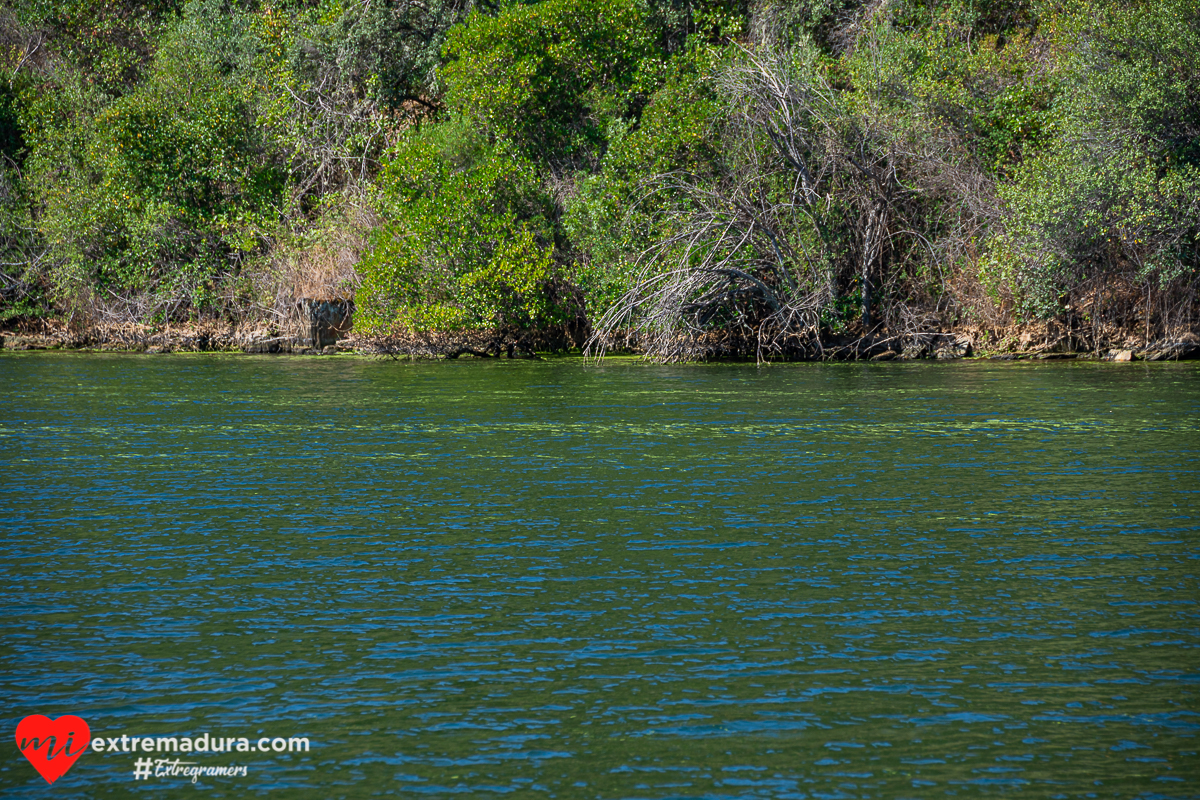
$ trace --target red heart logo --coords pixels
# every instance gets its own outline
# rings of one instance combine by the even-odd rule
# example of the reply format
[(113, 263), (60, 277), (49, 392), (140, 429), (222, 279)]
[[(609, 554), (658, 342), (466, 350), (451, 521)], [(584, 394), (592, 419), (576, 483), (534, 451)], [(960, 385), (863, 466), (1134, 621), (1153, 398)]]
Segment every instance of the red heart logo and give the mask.
[(17, 726), (15, 738), (19, 749), (48, 783), (52, 784), (69, 770), (82, 753), (90, 747), (90, 728), (84, 720), (77, 716), (65, 715), (53, 720), (45, 716), (36, 714), (25, 717)]

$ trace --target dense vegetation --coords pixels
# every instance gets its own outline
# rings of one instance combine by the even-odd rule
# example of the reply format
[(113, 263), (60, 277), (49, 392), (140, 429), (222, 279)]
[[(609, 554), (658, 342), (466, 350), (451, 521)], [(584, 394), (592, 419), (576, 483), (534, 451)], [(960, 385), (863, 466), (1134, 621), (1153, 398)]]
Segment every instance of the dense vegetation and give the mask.
[(530, 348), (632, 343), (661, 358), (804, 353), (853, 338), (900, 339), (934, 331), (968, 330), (977, 341), (1032, 327), (1088, 349), (1192, 331), (1196, 326), (1200, 223), (1200, 0), (1057, 2), (1046, 0), (355, 0), (22, 0), (0, 10), (0, 322), (12, 326), (57, 319), (84, 326), (200, 321), (261, 325), (303, 296), (355, 296), (357, 331), (390, 342)]

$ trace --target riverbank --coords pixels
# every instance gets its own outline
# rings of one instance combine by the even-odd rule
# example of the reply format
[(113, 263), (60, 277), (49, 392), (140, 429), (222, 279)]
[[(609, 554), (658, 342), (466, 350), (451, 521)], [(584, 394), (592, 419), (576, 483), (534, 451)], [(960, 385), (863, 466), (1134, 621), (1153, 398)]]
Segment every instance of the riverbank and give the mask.
[[(0, 349), (13, 351), (56, 350), (158, 354), (176, 352), (218, 352), (251, 354), (332, 355), (353, 353), (384, 357), (425, 358), (517, 358), (534, 356), (534, 348), (515, 346), (500, 337), (473, 342), (446, 337), (428, 336), (401, 341), (348, 334), (329, 344), (298, 333), (268, 328), (242, 329), (195, 325), (160, 328), (142, 326), (74, 331), (65, 326), (44, 325), (41, 330), (0, 331)], [(791, 353), (763, 360), (794, 361), (879, 361), (932, 359), (1055, 360), (1154, 361), (1200, 359), (1200, 337), (1188, 331), (1176, 336), (1142, 343), (1131, 337), (1119, 345), (1087, 350), (1068, 337), (1055, 336), (1043, 326), (1001, 336), (989, 331), (933, 332), (900, 336), (834, 337), (811, 342)], [(635, 343), (612, 354), (641, 355)]]
[(179, 325), (164, 327), (128, 325), (120, 327), (74, 330), (64, 325), (42, 324), (38, 330), (0, 331), (0, 350), (67, 350), (109, 352), (130, 352), (152, 354), (175, 352), (240, 352), (250, 354), (335, 354), (339, 352), (371, 351), (370, 346), (358, 343), (351, 337), (344, 337), (330, 342), (292, 331), (264, 327), (250, 328), (222, 327), (210, 325)]

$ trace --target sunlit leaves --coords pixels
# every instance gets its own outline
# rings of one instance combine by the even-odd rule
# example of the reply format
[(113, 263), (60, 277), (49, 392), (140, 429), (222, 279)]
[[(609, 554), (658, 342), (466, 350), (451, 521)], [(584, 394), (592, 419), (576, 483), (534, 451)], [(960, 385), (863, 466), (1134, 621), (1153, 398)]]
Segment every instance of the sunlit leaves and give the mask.
[(359, 294), (359, 329), (377, 332), (404, 330), (529, 329), (552, 322), (556, 311), (546, 290), (558, 275), (548, 217), (549, 201), (542, 192), (533, 165), (508, 148), (481, 145), (457, 126), (431, 126), (427, 131), (415, 132), (399, 144), (381, 178), (381, 213), (389, 220), (375, 235), (372, 248), (360, 266), (365, 281)]
[(452, 32), (445, 49), (449, 62), (442, 71), (447, 89), (446, 101), (453, 113), (473, 121), (491, 136), (515, 141), (529, 153), (544, 156), (563, 150), (569, 156), (585, 155), (601, 145), (607, 122), (628, 115), (638, 94), (652, 88), (655, 65), (651, 34), (639, 6), (631, 0), (546, 0), (540, 3), (510, 6), (496, 18), (477, 13)]

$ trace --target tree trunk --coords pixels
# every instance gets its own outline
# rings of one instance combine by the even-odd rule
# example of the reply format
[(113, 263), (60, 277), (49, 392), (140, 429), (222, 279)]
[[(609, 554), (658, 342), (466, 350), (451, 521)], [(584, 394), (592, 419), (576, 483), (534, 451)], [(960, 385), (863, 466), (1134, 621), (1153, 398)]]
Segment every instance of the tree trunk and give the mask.
[(860, 283), (861, 293), (861, 314), (864, 332), (869, 332), (874, 326), (872, 311), (873, 295), (874, 266), (879, 260), (882, 251), (884, 232), (886, 228), (887, 206), (884, 201), (877, 201), (869, 210), (862, 242)]

